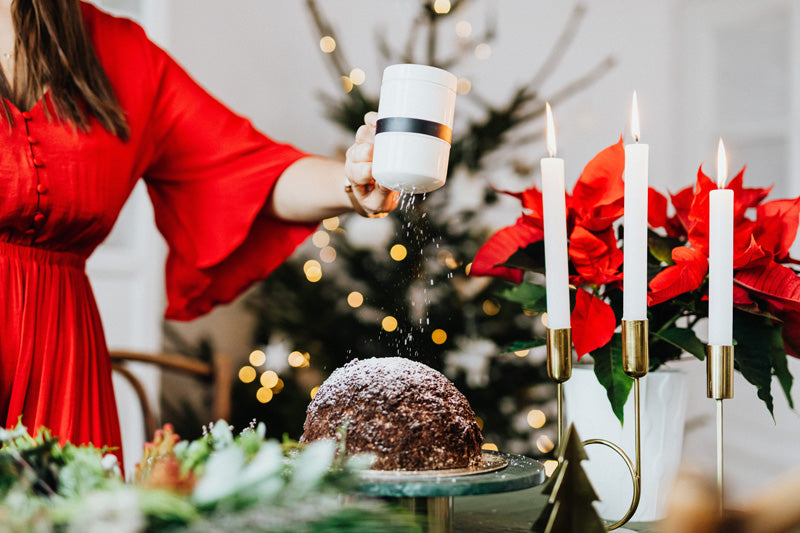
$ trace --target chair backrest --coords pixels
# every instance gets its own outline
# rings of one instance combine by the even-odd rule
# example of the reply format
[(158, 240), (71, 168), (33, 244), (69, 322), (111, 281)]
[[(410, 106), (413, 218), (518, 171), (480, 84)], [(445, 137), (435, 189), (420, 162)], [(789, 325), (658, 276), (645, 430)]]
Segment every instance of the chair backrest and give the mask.
[(151, 364), (160, 369), (190, 376), (212, 386), (212, 401), (211, 410), (214, 420), (224, 419), (228, 421), (231, 410), (231, 392), (233, 381), (233, 369), (231, 359), (223, 354), (214, 354), (211, 364), (182, 355), (171, 353), (149, 353), (115, 350), (111, 350), (110, 355), (113, 369), (131, 385), (140, 403), (147, 438), (151, 438), (160, 424), (156, 412), (150, 404), (144, 387), (139, 378), (125, 365), (129, 362)]

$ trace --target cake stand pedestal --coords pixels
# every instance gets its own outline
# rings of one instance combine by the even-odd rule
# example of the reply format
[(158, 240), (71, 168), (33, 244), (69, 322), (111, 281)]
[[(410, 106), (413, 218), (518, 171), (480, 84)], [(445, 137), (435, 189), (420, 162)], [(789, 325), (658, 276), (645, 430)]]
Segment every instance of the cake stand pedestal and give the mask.
[(364, 473), (363, 480), (358, 490), (360, 494), (388, 499), (407, 509), (414, 515), (425, 518), (425, 532), (430, 533), (453, 533), (453, 499), (457, 496), (467, 496), (484, 495), (526, 489), (543, 483), (545, 479), (544, 466), (538, 461), (524, 456), (484, 451), (484, 465), (493, 465), (490, 471), (484, 469), (472, 472), (462, 471), (436, 471), (414, 472), (395, 471), (387, 472), (368, 471)]

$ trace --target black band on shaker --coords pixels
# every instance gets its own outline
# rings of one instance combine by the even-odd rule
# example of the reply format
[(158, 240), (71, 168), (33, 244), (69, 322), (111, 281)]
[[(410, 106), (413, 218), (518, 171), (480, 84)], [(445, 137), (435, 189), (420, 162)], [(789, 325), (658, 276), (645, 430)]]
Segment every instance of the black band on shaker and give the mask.
[(446, 125), (431, 121), (421, 119), (402, 117), (390, 117), (377, 120), (376, 127), (376, 134), (387, 132), (401, 132), (423, 134), (439, 138), (450, 143), (452, 138), (452, 129)]

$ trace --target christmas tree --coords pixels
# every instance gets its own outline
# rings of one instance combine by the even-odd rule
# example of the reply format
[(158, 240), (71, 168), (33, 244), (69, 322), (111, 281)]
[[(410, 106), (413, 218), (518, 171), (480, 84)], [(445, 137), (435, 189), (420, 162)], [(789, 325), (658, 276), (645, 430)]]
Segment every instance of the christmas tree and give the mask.
[(543, 488), (542, 493), (549, 496), (546, 505), (532, 527), (534, 533), (603, 533), (607, 530), (591, 503), (599, 499), (580, 463), (588, 459), (581, 440), (572, 423), (559, 447), (558, 465)]
[[(475, 112), (460, 117), (454, 129), (447, 185), (433, 194), (402, 197), (400, 207), (387, 218), (367, 220), (354, 215), (326, 220), (307, 245), (257, 287), (247, 303), (257, 322), (250, 361), (241, 368), (235, 390), (233, 424), (241, 428), (254, 418), (266, 421), (270, 433), (299, 437), (308, 402), (327, 375), (354, 357), (407, 356), (444, 372), (467, 397), (478, 416), (487, 443), (515, 453), (540, 455), (552, 452), (553, 387), (544, 370), (542, 346), (515, 344), (516, 339), (531, 338), (531, 328), (542, 328), (539, 317), (522, 315), (516, 305), (501, 305), (502, 283), (488, 278), (468, 278), (470, 260), (496, 226), (492, 212), (504, 208), (490, 183), (487, 158), (505, 148), (492, 162), (492, 171), (518, 174), (529, 184), (534, 166), (516, 157), (513, 148), (537, 143), (542, 135), (526, 133), (524, 125), (539, 124), (545, 107), (539, 89), (572, 42), (585, 10), (578, 6), (538, 72), (527, 83), (512, 89), (505, 103), (497, 106), (480, 97), (467, 79), (459, 79), (460, 99), (469, 99)], [(481, 34), (472, 36), (459, 16), (469, 0), (420, 1), (418, 13), (409, 23), (408, 40), (397, 50), (379, 36), (377, 45), (387, 65), (401, 62), (422, 63), (457, 71), (460, 62), (494, 39), (497, 32), (491, 14)], [(305, 1), (333, 75), (344, 88), (339, 94), (323, 96), (328, 116), (350, 134), (342, 140), (349, 143), (367, 111), (377, 110), (377, 94), (369, 94), (359, 86), (360, 76), (345, 57), (334, 28), (315, 0)], [(548, 97), (551, 102), (569, 97), (598, 79), (614, 64), (609, 58)], [(445, 31), (455, 28), (459, 40), (456, 54), (444, 57), (438, 50)]]

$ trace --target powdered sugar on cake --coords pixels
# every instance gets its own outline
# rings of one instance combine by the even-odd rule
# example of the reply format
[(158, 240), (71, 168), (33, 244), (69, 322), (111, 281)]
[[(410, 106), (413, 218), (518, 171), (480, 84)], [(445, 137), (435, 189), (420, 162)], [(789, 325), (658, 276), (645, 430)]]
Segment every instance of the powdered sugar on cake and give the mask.
[(336, 370), (321, 386), (308, 408), (302, 441), (311, 441), (323, 438), (337, 438), (337, 430), (346, 425), (346, 446), (349, 453), (369, 452), (379, 457), (374, 468), (416, 470), (480, 466), (482, 437), (475, 421), (475, 416), (466, 399), (444, 375), (423, 364), (399, 357), (362, 359), (356, 359)]

